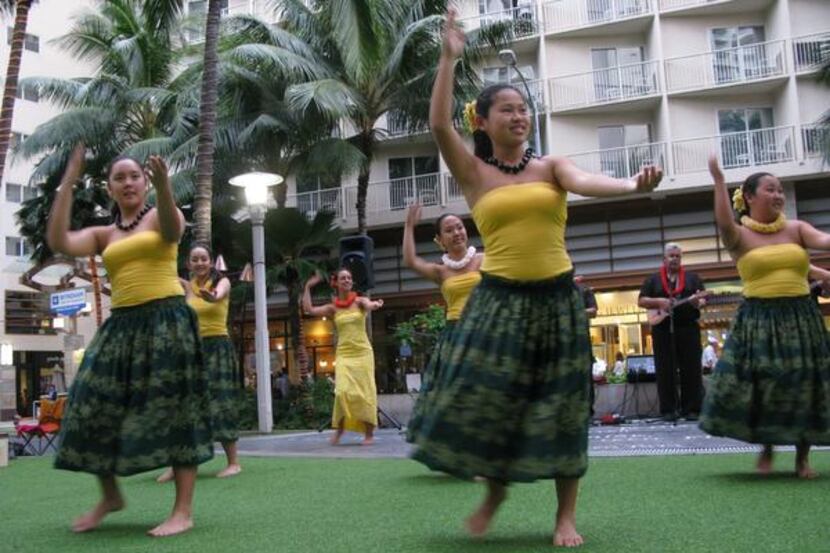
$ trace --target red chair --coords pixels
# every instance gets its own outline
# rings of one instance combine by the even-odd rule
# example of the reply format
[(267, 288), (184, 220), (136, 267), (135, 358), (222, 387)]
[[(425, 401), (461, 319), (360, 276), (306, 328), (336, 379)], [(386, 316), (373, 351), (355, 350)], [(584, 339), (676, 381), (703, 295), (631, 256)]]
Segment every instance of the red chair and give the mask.
[(23, 452), (29, 451), (36, 455), (42, 455), (47, 452), (50, 447), (57, 451), (56, 439), (59, 433), (67, 396), (59, 396), (55, 401), (43, 396), (39, 402), (39, 411), (35, 404), (36, 419), (22, 419), (14, 421), (17, 436), (23, 440), (22, 448)]

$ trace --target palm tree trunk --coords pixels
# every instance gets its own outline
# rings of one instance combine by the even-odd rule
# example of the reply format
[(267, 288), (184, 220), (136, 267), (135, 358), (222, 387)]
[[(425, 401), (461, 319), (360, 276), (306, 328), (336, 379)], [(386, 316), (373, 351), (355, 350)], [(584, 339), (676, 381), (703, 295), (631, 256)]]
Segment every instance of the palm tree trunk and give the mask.
[(372, 129), (374, 123), (368, 127), (369, 131), (363, 131), (359, 138), (358, 148), (364, 155), (366, 160), (358, 176), (358, 186), (356, 207), (358, 218), (358, 234), (366, 234), (366, 202), (373, 154), (374, 138)]
[(220, 0), (209, 0), (206, 26), (200, 108), (196, 167), (197, 171), (197, 181), (194, 199), (194, 241), (211, 245), (211, 215), (213, 166), (215, 146), (214, 137), (216, 114), (218, 74), (218, 63), (217, 46), (221, 16), (220, 7)]
[(294, 361), (293, 366), (289, 371), (288, 377), (291, 384), (295, 386), (304, 381), (308, 373), (308, 357), (304, 342), (304, 330), (300, 310), (300, 295), (299, 288), (300, 284), (295, 278), (288, 281), (288, 294), (289, 322), (291, 337), (291, 347), (294, 354)]
[(6, 159), (12, 130), (12, 121), (20, 68), (31, 0), (16, 0), (15, 19), (5, 81), (5, 86), (0, 113), (0, 181), (2, 181), (4, 172)]

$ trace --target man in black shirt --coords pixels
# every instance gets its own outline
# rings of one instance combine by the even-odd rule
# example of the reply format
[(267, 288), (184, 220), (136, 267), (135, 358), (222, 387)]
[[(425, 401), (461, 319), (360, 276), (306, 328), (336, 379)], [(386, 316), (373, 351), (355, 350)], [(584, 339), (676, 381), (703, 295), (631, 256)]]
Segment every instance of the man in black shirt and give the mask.
[[(677, 420), (678, 414), (688, 420), (696, 420), (700, 413), (703, 393), (701, 362), (702, 356), (699, 325), (700, 309), (706, 302), (701, 293), (706, 288), (697, 274), (685, 270), (682, 266), (682, 250), (678, 244), (667, 243), (664, 250), (664, 261), (660, 271), (649, 276), (641, 287), (638, 304), (642, 308), (658, 311), (649, 315), (668, 314), (660, 323), (651, 325), (660, 412), (665, 420)], [(680, 406), (677, 395), (677, 371), (680, 375)]]

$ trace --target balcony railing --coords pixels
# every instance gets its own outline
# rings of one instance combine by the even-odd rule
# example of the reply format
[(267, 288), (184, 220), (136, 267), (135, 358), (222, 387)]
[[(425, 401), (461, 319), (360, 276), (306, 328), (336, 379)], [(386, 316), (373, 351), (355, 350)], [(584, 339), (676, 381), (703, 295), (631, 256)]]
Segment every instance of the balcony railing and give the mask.
[(794, 60), (793, 61), (796, 72), (809, 72), (818, 70), (823, 64), (830, 60), (830, 32), (824, 32), (792, 38), (792, 43)]
[(524, 5), (506, 10), (477, 15), (478, 16), (467, 17), (460, 20), (464, 27), (468, 30), (491, 26), (496, 24), (509, 26), (514, 39), (518, 39), (530, 37), (539, 34), (540, 28), (540, 24), (536, 9), (535, 1), (532, 5)]
[(546, 32), (550, 33), (563, 31), (588, 26), (604, 24), (640, 16), (651, 13), (652, 9), (651, 0), (559, 0), (544, 3), (543, 12)]
[(386, 122), (387, 121), (386, 129), (389, 137), (397, 137), (422, 134), (429, 132), (427, 125), (420, 125), (411, 130), (407, 121), (387, 114)]
[(659, 0), (659, 7), (660, 11), (667, 11), (677, 9), (709, 4), (718, 1), (716, 0)]
[(591, 173), (597, 173), (616, 178), (628, 178), (637, 174), (644, 165), (657, 165), (664, 168), (666, 156), (666, 144), (661, 142), (637, 145), (625, 147), (599, 150), (567, 155), (569, 159), (580, 168)]
[(552, 111), (602, 104), (651, 96), (660, 92), (660, 86), (657, 61), (648, 61), (640, 63), (631, 64), (549, 79), (550, 87)]
[(805, 157), (817, 157), (822, 156), (830, 144), (830, 129), (825, 128), (817, 124), (803, 125), (801, 131), (802, 137), (802, 141)]
[(727, 169), (774, 164), (795, 161), (795, 132), (793, 126), (783, 126), (691, 139), (673, 141), (672, 148), (675, 175), (706, 170), (708, 157), (713, 152), (719, 153), (723, 167)]
[(317, 212), (324, 211), (333, 212), (339, 219), (343, 214), (341, 188), (333, 188), (309, 192), (295, 194), (287, 199), (287, 204), (296, 208), (312, 218)]
[(772, 77), (784, 75), (786, 71), (785, 40), (777, 40), (733, 48), (718, 50), (700, 54), (665, 59), (666, 87), (669, 92), (674, 92), (756, 81)]

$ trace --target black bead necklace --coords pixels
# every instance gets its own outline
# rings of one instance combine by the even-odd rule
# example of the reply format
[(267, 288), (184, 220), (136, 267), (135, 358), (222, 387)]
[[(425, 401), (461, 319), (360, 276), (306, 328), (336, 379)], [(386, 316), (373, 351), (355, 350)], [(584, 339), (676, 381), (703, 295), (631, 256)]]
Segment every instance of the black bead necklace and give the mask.
[(121, 216), (120, 212), (116, 215), (114, 223), (117, 228), (123, 231), (128, 232), (134, 229), (139, 223), (144, 216), (151, 210), (151, 206), (145, 205), (139, 212), (133, 222), (128, 225), (122, 224), (121, 220)]
[(501, 171), (508, 174), (517, 174), (525, 169), (531, 159), (535, 157), (532, 148), (527, 148), (524, 153), (519, 163), (515, 165), (506, 164), (491, 155), (489, 158), (484, 159), (485, 163), (492, 165)]

